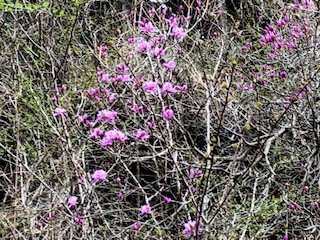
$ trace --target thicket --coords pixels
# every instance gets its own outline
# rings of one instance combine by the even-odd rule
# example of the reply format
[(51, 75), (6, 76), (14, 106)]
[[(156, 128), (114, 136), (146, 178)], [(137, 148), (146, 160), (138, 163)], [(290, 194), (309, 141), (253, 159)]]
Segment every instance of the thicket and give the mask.
[(320, 67), (319, 3), (307, 0), (297, 1), (215, 1), (211, 0), (153, 1), (0, 1), (0, 201), (0, 235), (2, 239), (319, 239), (320, 163)]

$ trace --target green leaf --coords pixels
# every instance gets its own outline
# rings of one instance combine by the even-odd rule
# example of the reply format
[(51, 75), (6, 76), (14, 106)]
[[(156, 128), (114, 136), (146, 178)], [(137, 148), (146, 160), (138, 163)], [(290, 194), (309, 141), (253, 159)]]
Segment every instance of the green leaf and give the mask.
[(64, 10), (60, 10), (59, 12), (59, 16), (62, 17), (64, 16)]
[(35, 11), (35, 8), (34, 10), (33, 5), (29, 4), (31, 5), (27, 5), (27, 11), (31, 13)]
[(47, 9), (49, 7), (50, 3), (48, 2), (44, 2), (42, 5), (43, 8)]

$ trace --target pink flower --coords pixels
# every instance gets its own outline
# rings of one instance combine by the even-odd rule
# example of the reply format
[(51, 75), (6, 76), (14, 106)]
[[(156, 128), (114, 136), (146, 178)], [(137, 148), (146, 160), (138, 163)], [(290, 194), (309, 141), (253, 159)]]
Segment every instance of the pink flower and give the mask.
[(109, 95), (110, 94), (110, 90), (106, 88), (104, 88), (103, 90), (102, 88), (102, 93), (106, 94), (104, 95)]
[(136, 42), (136, 39), (134, 38), (128, 38), (127, 41), (129, 44), (132, 44)]
[(142, 110), (143, 110), (143, 106), (135, 105), (133, 106), (132, 106), (131, 110), (134, 112), (138, 112)]
[(277, 75), (273, 72), (270, 73), (270, 78), (273, 78)]
[(177, 27), (179, 25), (179, 21), (180, 22), (178, 17), (174, 14), (173, 13), (169, 19), (165, 19), (165, 22), (170, 24), (171, 27), (174, 28), (172, 27)]
[(145, 25), (140, 27), (140, 31), (145, 34), (152, 33), (156, 31), (156, 29), (152, 24), (151, 22), (148, 22), (144, 24)]
[(79, 181), (80, 183), (85, 184), (86, 179), (85, 178), (84, 176), (80, 178)]
[(60, 107), (56, 107), (58, 108), (54, 109), (54, 116), (62, 116), (67, 112), (66, 109)]
[(144, 130), (139, 129), (139, 130), (136, 131), (134, 135), (134, 137), (136, 140), (140, 140), (139, 139), (143, 141), (149, 138), (148, 132)]
[(142, 216), (146, 215), (150, 215), (152, 211), (151, 212), (151, 208), (149, 204), (141, 206), (139, 215), (143, 215)]
[(221, 15), (223, 12), (223, 10), (221, 9), (219, 9), (215, 12), (219, 15)]
[(128, 74), (124, 74), (122, 75), (118, 75), (116, 78), (117, 81), (124, 82), (129, 82), (130, 80), (130, 78)]
[(281, 78), (286, 78), (287, 76), (287, 74), (285, 70), (282, 70), (280, 73)]
[(141, 52), (149, 52), (151, 49), (151, 45), (145, 40), (141, 41), (138, 45), (138, 50), (136, 51)]
[(173, 87), (172, 83), (168, 82), (165, 82), (162, 88), (162, 92), (163, 94), (172, 93), (172, 94), (176, 93), (176, 89)]
[(115, 122), (115, 118), (117, 117), (117, 112), (114, 111), (100, 110), (97, 115), (97, 120), (102, 122), (106, 122), (113, 123)]
[(201, 177), (203, 173), (203, 171), (201, 170), (196, 170), (193, 168), (191, 168), (189, 174), (189, 179), (193, 179), (199, 177)]
[(57, 103), (58, 99), (56, 95), (55, 95), (51, 98), (52, 102)]
[(156, 12), (156, 11), (154, 7), (149, 10), (149, 14), (153, 16)]
[(87, 93), (88, 97), (93, 97), (95, 95), (100, 94), (100, 88), (98, 87), (96, 88), (94, 88), (87, 90)]
[(87, 120), (86, 122), (85, 120), (85, 125), (89, 127), (92, 127), (96, 124), (94, 122)]
[(102, 83), (109, 82), (113, 80), (111, 76), (109, 74), (103, 73), (101, 76), (99, 81)]
[(90, 138), (98, 139), (99, 138), (103, 135), (103, 131), (99, 128), (95, 128), (95, 130), (94, 128), (90, 135)]
[(183, 234), (188, 238), (189, 238), (195, 235), (196, 231), (196, 221), (187, 221), (189, 222), (185, 223), (184, 224)]
[(97, 48), (97, 52), (100, 57), (104, 60), (107, 58), (108, 51), (108, 47), (106, 46), (101, 46)]
[(292, 203), (290, 206), (290, 208), (292, 211), (296, 211), (298, 208), (296, 203)]
[(304, 97), (303, 96), (301, 92), (299, 92), (295, 94), (295, 97), (299, 100), (300, 100)]
[(121, 63), (117, 65), (116, 68), (117, 70), (125, 73), (128, 73), (129, 69), (125, 63)]
[(102, 76), (105, 72), (102, 68), (100, 71), (99, 69), (96, 73), (97, 76)]
[(183, 28), (175, 26), (175, 27), (172, 28), (172, 33), (171, 35), (180, 41), (184, 40), (182, 39), (185, 38), (186, 34), (185, 30)]
[(274, 53), (269, 53), (268, 56), (271, 60), (274, 60), (276, 56)]
[(162, 67), (163, 65), (163, 69), (164, 68), (171, 70), (171, 71), (174, 70), (175, 66), (176, 66), (174, 61), (172, 60), (168, 61), (170, 62), (163, 63)]
[(123, 200), (124, 198), (124, 194), (121, 192), (119, 192), (117, 196), (117, 197), (119, 200)]
[(117, 130), (113, 129), (115, 130), (110, 130), (105, 132), (103, 139), (101, 141), (101, 145), (105, 147), (108, 146), (112, 145), (115, 140), (117, 140), (123, 143), (124, 142), (127, 140), (127, 136), (123, 133), (121, 131)]
[(75, 222), (79, 224), (83, 224), (85, 220), (82, 216), (76, 216), (75, 218)]
[(105, 135), (101, 141), (100, 145), (104, 147), (111, 146), (113, 143), (114, 139), (112, 138), (107, 134), (105, 134)]
[(136, 222), (132, 227), (133, 230), (137, 232), (139, 231), (142, 226), (142, 223), (138, 222)]
[(249, 92), (254, 90), (254, 86), (253, 83), (248, 84), (246, 87), (245, 85), (245, 90), (249, 91)]
[(100, 170), (96, 170), (92, 175), (92, 178), (94, 183), (103, 182), (108, 182), (108, 176), (107, 172), (101, 169)]
[(153, 53), (154, 57), (160, 56), (164, 56), (165, 52), (164, 49), (157, 46), (157, 47), (154, 48)]
[(78, 202), (78, 197), (74, 196), (70, 196), (67, 203), (68, 208), (74, 207), (78, 204), (77, 200)]
[(312, 8), (313, 7), (313, 3), (311, 1), (307, 0), (303, 0), (302, 3), (303, 4), (305, 8)]
[(166, 203), (170, 203), (172, 200), (170, 197), (164, 196), (163, 201)]
[(149, 91), (155, 94), (157, 89), (157, 83), (153, 81), (146, 81), (148, 82), (144, 82), (142, 86), (142, 87), (145, 91)]
[(56, 216), (54, 211), (50, 211), (52, 212), (49, 212), (48, 216), (46, 218), (47, 221), (49, 222), (55, 218), (55, 216)]
[(147, 126), (151, 129), (154, 129), (156, 125), (155, 124), (154, 122), (150, 121), (151, 122), (147, 122)]
[(178, 91), (183, 92), (187, 91), (188, 88), (186, 84), (182, 85), (184, 86), (178, 86), (180, 85), (175, 86), (175, 89)]
[(162, 116), (165, 121), (170, 120), (168, 119), (173, 119), (174, 117), (174, 113), (172, 109), (167, 109), (162, 111)]
[(165, 5), (163, 5), (162, 10), (161, 12), (163, 16), (165, 16), (167, 12), (168, 9), (167, 8)]
[(38, 219), (35, 223), (35, 225), (38, 227), (36, 228), (41, 228), (43, 225), (44, 224), (40, 221)]
[(115, 93), (111, 93), (109, 96), (108, 100), (110, 103), (114, 101), (116, 97), (116, 94)]
[(80, 122), (85, 123), (86, 122), (88, 118), (88, 114), (83, 114), (85, 115), (78, 115), (77, 118)]
[(117, 184), (121, 184), (121, 178), (119, 177), (118, 176), (115, 180), (115, 181)]

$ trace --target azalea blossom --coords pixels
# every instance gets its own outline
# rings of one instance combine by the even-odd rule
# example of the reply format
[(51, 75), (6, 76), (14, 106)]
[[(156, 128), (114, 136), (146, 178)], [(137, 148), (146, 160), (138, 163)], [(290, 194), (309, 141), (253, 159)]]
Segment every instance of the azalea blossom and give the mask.
[(172, 94), (176, 93), (176, 89), (175, 88), (172, 84), (173, 83), (167, 82), (165, 82), (162, 88), (162, 93), (165, 94), (172, 93)]
[(123, 82), (129, 82), (130, 80), (130, 76), (128, 74), (124, 74), (122, 75), (118, 75), (116, 78), (117, 81), (120, 82), (118, 81)]
[(142, 110), (143, 110), (143, 106), (135, 105), (133, 105), (131, 109), (133, 112), (138, 112)]
[(149, 138), (148, 132), (144, 130), (139, 129), (139, 130), (136, 131), (134, 135), (134, 137), (137, 141), (139, 139), (143, 141)]
[(141, 52), (149, 52), (152, 48), (150, 44), (150, 42), (149, 44), (146, 40), (142, 40), (138, 45), (138, 50), (136, 51)]
[(136, 222), (132, 227), (133, 230), (137, 232), (138, 231), (139, 231), (142, 226), (142, 223), (138, 222)]
[(245, 90), (249, 91), (249, 92), (254, 90), (254, 86), (253, 83), (248, 84), (246, 87), (245, 85)]
[(140, 27), (140, 31), (145, 34), (147, 34), (152, 33), (156, 31), (156, 29), (152, 24), (151, 22), (148, 22), (146, 23), (142, 26)]
[(43, 225), (44, 224), (40, 221), (38, 219), (35, 223), (35, 225), (38, 227), (36, 228), (41, 228)]
[(115, 122), (115, 118), (117, 117), (117, 112), (114, 111), (100, 110), (97, 115), (97, 120), (102, 122), (106, 122), (113, 123)]
[(171, 24), (169, 25), (173, 28), (178, 26), (180, 22), (178, 17), (176, 15), (172, 14), (172, 15), (169, 19), (165, 19), (165, 22)]
[(89, 115), (88, 117), (88, 114), (83, 114), (85, 115), (78, 115), (77, 118), (80, 122), (85, 123), (88, 119)]
[(76, 216), (75, 218), (75, 222), (79, 224), (83, 224), (85, 220), (84, 218), (80, 216)]
[(111, 93), (109, 96), (108, 100), (110, 103), (114, 101), (116, 98), (116, 94), (115, 93)]
[(108, 182), (108, 176), (107, 172), (101, 169), (98, 170), (97, 170), (92, 174), (92, 178), (94, 183), (103, 182)]
[(173, 60), (169, 60), (171, 61), (162, 64), (163, 68), (171, 70), (171, 71), (174, 70), (174, 69), (176, 65), (174, 61)]
[(163, 201), (166, 203), (170, 203), (172, 200), (170, 197), (164, 196)]
[(196, 170), (193, 168), (191, 168), (189, 174), (189, 179), (193, 179), (199, 177), (201, 177), (203, 173), (203, 171), (201, 170)]
[(54, 109), (54, 116), (62, 116), (67, 112), (66, 109), (60, 107), (56, 107), (58, 108)]
[(150, 215), (152, 211), (151, 212), (151, 208), (149, 204), (141, 206), (139, 215), (143, 215), (142, 216), (146, 215)]
[(174, 117), (174, 113), (172, 109), (167, 109), (162, 111), (162, 116), (165, 121), (170, 120), (168, 119), (173, 119)]
[(183, 234), (188, 238), (189, 238), (195, 235), (196, 229), (196, 221), (188, 221), (188, 222), (184, 224)]
[(87, 93), (88, 97), (93, 97), (95, 95), (100, 94), (100, 88), (98, 87), (96, 88), (94, 88), (87, 90)]
[(183, 39), (184, 37), (185, 39), (186, 34), (185, 30), (183, 28), (175, 26), (175, 27), (172, 28), (172, 36), (174, 36), (177, 40), (182, 41)]
[(145, 91), (149, 91), (153, 93), (156, 93), (157, 87), (157, 83), (153, 81), (146, 81), (148, 82), (144, 82), (142, 86), (142, 87)]
[(121, 192), (119, 192), (117, 196), (117, 197), (119, 200), (123, 200), (124, 196), (125, 195)]
[(108, 74), (105, 73), (101, 74), (99, 81), (102, 83), (109, 82), (113, 80), (113, 78)]
[[(189, 238), (195, 235), (196, 233), (196, 221), (191, 221), (192, 220), (188, 221), (188, 222), (184, 224), (183, 234), (188, 238)], [(199, 227), (198, 232), (200, 232), (203, 230), (200, 228)]]
[(181, 86), (180, 87), (179, 85), (175, 86), (175, 89), (178, 91), (183, 92), (187, 91), (188, 88), (186, 84), (185, 84)]
[(78, 197), (74, 196), (70, 196), (68, 199), (68, 200), (67, 204), (68, 208), (74, 207), (78, 204), (77, 200), (78, 202)]
[(147, 125), (150, 129), (154, 129), (156, 125), (155, 124), (153, 121), (149, 121), (148, 123), (147, 121)]
[(160, 56), (164, 56), (165, 52), (163, 48), (157, 46), (157, 47), (154, 48), (153, 53), (153, 54), (155, 57)]
[(118, 176), (115, 180), (117, 184), (121, 184), (121, 178), (119, 177)]
[(110, 130), (105, 132), (104, 136), (101, 141), (101, 146), (105, 146), (104, 147), (112, 145), (115, 140), (117, 140), (123, 143), (124, 142), (127, 140), (127, 136), (122, 132), (118, 130), (114, 129), (115, 130)]
[(90, 136), (90, 138), (98, 139), (99, 138), (103, 135), (103, 131), (99, 128), (94, 128), (91, 133)]
[(96, 74), (98, 76), (102, 76), (105, 72), (105, 70), (101, 69), (97, 71)]
[(116, 68), (117, 70), (125, 73), (128, 73), (129, 69), (125, 63), (121, 63), (117, 65)]
[(280, 73), (281, 78), (286, 78), (287, 76), (287, 72), (284, 70), (283, 69)]

